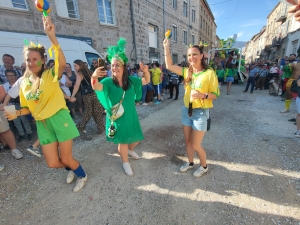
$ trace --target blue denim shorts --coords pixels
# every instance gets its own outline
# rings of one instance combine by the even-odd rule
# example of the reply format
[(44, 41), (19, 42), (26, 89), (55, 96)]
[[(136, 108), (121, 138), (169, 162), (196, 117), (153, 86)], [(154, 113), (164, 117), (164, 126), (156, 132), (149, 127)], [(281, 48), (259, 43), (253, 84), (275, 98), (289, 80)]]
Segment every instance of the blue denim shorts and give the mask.
[(300, 114), (300, 99), (298, 96), (296, 99), (296, 103), (297, 113)]
[(226, 80), (226, 82), (234, 82), (234, 77), (227, 77)]
[(184, 105), (182, 108), (182, 125), (187, 126), (189, 126), (193, 128), (193, 130), (202, 131), (207, 131), (207, 120), (209, 117), (209, 109), (205, 109), (199, 108), (193, 109), (191, 118), (188, 115), (188, 107), (187, 109)]

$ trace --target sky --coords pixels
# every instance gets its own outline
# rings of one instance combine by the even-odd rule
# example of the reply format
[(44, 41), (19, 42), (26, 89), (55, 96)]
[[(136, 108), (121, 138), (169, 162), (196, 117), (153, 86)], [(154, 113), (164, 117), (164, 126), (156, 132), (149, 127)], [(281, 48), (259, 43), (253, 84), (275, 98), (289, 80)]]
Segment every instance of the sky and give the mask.
[(248, 41), (256, 34), (266, 25), (267, 21), (267, 17), (269, 14), (279, 1), (280, 0), (207, 0), (208, 3), (213, 13), (217, 27), (217, 34), (220, 39), (225, 39), (225, 40), (229, 37), (233, 37), (234, 33), (238, 35), (237, 41)]

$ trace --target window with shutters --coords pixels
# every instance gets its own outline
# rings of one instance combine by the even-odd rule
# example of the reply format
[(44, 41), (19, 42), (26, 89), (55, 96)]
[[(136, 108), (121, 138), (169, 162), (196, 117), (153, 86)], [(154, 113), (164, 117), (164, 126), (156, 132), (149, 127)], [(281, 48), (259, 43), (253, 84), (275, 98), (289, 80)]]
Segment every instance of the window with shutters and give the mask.
[(173, 64), (177, 64), (178, 62), (178, 55), (176, 54), (172, 54), (172, 60)]
[(195, 17), (196, 13), (194, 7), (192, 10), (192, 22), (195, 22)]
[(186, 46), (187, 44), (187, 31), (185, 30), (183, 30), (183, 42)]
[(78, 4), (77, 0), (55, 0), (55, 3), (58, 16), (62, 17), (63, 18), (69, 18), (80, 19), (79, 8), (78, 9)]
[(0, 7), (15, 9), (17, 9), (29, 11), (29, 5), (27, 1), (28, 0), (0, 0)]
[(176, 25), (172, 25), (172, 40), (173, 42), (177, 42), (177, 26)]
[(177, 0), (172, 0), (172, 5), (173, 9), (177, 10)]
[(187, 1), (184, 1), (183, 4), (183, 14), (186, 18), (188, 15), (188, 8)]
[(149, 42), (149, 47), (154, 48), (158, 48), (158, 42), (157, 31), (157, 27), (152, 25), (148, 25)]
[(108, 24), (115, 24), (114, 1), (115, 0), (97, 0), (98, 9), (99, 19), (101, 23)]

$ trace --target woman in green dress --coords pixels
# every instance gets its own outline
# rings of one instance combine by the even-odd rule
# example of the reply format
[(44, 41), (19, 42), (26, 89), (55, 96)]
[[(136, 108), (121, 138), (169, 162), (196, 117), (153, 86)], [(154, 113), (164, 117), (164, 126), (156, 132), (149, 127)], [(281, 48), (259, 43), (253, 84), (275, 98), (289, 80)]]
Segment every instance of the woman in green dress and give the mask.
[[(106, 117), (106, 136), (108, 141), (118, 144), (118, 150), (123, 162), (123, 169), (127, 175), (132, 176), (133, 174), (131, 167), (128, 161), (128, 154), (132, 156), (135, 160), (140, 158), (134, 151), (134, 149), (140, 141), (144, 139), (137, 112), (136, 110), (135, 101), (140, 101), (142, 94), (142, 85), (147, 85), (150, 81), (150, 77), (148, 67), (140, 63), (140, 67), (145, 76), (141, 79), (137, 77), (129, 76), (126, 66), (128, 59), (125, 54), (125, 49), (126, 41), (122, 37), (118, 42), (118, 46), (110, 46), (108, 49), (108, 59), (111, 63), (112, 77), (107, 77), (99, 82), (97, 78), (106, 76), (106, 73), (104, 67), (100, 67), (95, 70), (92, 76), (91, 81), (93, 87), (99, 100), (107, 112)], [(120, 103), (121, 102), (124, 109), (123, 115), (117, 119), (113, 120), (111, 119), (113, 114), (111, 108), (116, 104)], [(113, 135), (110, 132), (112, 126), (116, 130)]]

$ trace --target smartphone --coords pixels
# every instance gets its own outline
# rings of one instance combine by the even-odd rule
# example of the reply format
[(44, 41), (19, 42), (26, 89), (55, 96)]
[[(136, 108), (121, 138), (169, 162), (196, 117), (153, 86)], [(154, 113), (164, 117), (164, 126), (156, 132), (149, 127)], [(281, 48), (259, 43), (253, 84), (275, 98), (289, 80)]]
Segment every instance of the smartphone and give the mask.
[(105, 70), (106, 64), (106, 63), (105, 59), (99, 58), (98, 59), (98, 67), (103, 67), (105, 68), (101, 70)]
[[(105, 71), (106, 69), (106, 63), (105, 59), (99, 58), (98, 59), (98, 67), (105, 67), (101, 70)], [(98, 80), (99, 82), (106, 77), (99, 77)]]

